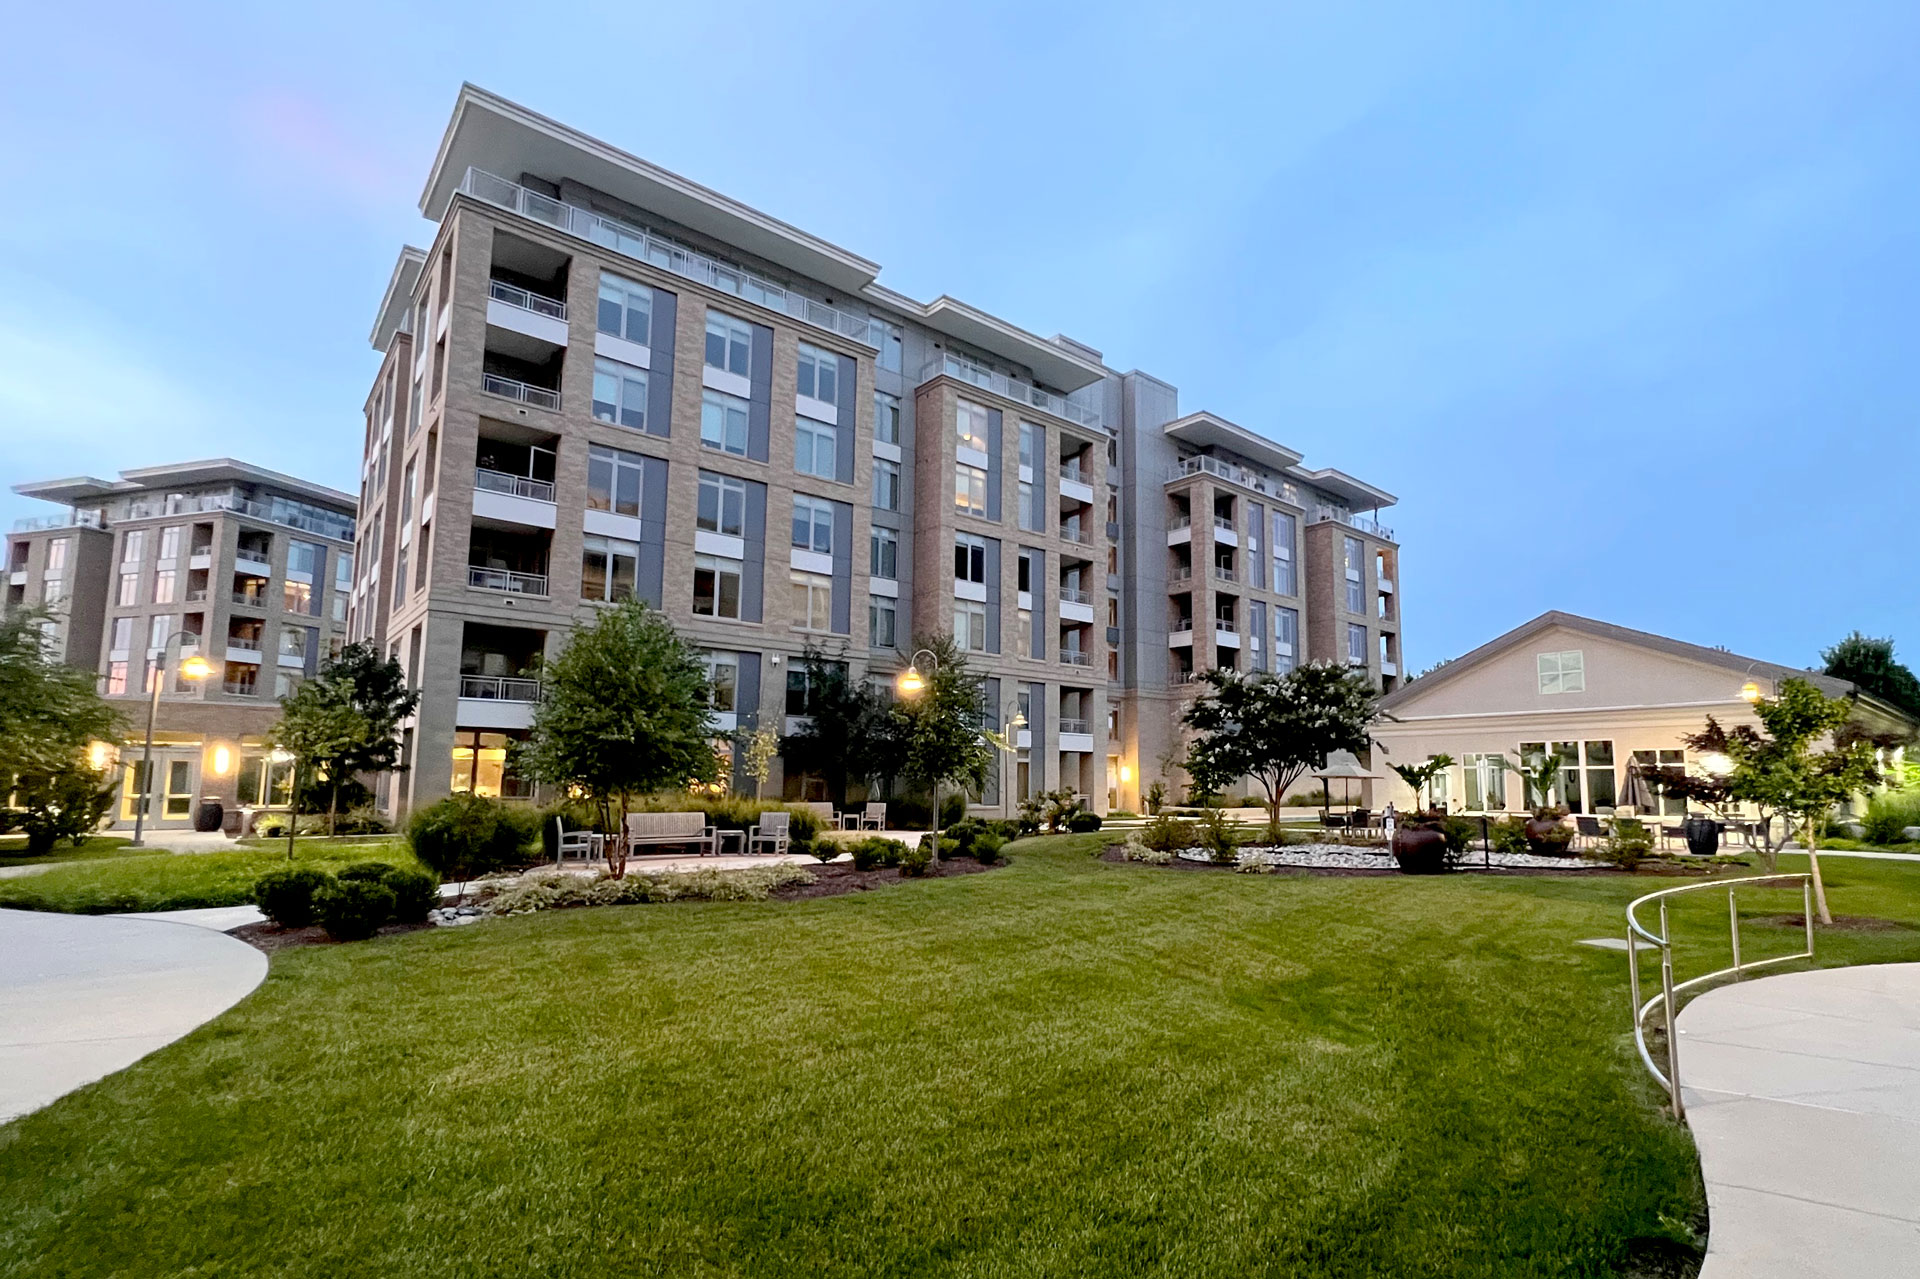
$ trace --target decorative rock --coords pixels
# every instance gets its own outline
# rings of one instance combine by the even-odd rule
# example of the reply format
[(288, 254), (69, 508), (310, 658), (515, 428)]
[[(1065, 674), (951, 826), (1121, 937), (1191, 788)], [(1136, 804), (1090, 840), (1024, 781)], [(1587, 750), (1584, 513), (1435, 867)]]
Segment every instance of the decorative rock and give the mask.
[[(1239, 852), (1239, 866), (1268, 866), (1280, 868), (1396, 870), (1396, 862), (1385, 848), (1371, 849), (1325, 844), (1277, 846), (1245, 846)], [(1485, 859), (1479, 851), (1469, 851), (1460, 865), (1462, 870), (1475, 870), (1486, 864), (1503, 869), (1549, 869), (1571, 873), (1598, 868), (1575, 858), (1493, 853)], [(1205, 850), (1190, 848), (1177, 853), (1182, 860), (1206, 863), (1211, 858)]]

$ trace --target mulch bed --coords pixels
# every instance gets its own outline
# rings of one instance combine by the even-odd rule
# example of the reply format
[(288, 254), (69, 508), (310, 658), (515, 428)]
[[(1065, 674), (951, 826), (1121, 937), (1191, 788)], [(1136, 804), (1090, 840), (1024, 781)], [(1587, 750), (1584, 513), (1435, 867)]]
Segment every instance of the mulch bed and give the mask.
[[(1631, 872), (1612, 867), (1597, 866), (1569, 857), (1567, 869), (1547, 867), (1483, 867), (1470, 859), (1453, 872), (1512, 877), (1577, 874), (1582, 877), (1638, 876), (1643, 877), (1710, 877), (1713, 867), (1671, 863), (1649, 863)], [(1398, 876), (1402, 874), (1390, 856), (1383, 856), (1380, 868), (1280, 866), (1264, 873), (1279, 875), (1305, 875), (1339, 878), (1345, 877), (1362, 878)], [(1235, 866), (1177, 858), (1165, 865), (1150, 868), (1207, 872), (1235, 872)], [(1127, 864), (1122, 845), (1112, 844), (1103, 851), (1099, 859), (1109, 863)]]
[[(1833, 928), (1840, 931), (1861, 932), (1880, 932), (1913, 931), (1916, 926), (1911, 923), (1875, 917), (1836, 915), (1831, 926), (1821, 924), (1815, 919), (1815, 929)], [(1782, 914), (1784, 915), (1755, 917), (1743, 921), (1750, 924), (1798, 928), (1805, 928), (1805, 918), (1799, 914)]]
[[(801, 900), (861, 892), (901, 882), (907, 878), (898, 867), (858, 871), (850, 863), (836, 862), (805, 867), (816, 876), (816, 883), (791, 885), (774, 891), (770, 897), (775, 900)], [(997, 869), (1008, 864), (1004, 859), (992, 866), (984, 865), (972, 859), (944, 858), (937, 866), (930, 866), (924, 879), (945, 878), (969, 875)]]
[[(283, 928), (270, 922), (261, 922), (229, 930), (229, 935), (236, 937), (271, 955), (281, 950), (306, 946), (326, 946), (344, 944), (329, 936), (321, 926), (315, 925), (294, 929)], [(430, 929), (434, 925), (423, 923), (419, 924), (392, 924), (381, 928), (376, 935), (382, 937), (412, 933)]]

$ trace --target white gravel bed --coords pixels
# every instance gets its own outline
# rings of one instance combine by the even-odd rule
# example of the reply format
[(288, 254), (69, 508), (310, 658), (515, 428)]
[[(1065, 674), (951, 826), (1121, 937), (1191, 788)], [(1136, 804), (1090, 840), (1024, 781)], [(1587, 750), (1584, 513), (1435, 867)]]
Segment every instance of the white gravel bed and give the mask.
[[(1386, 848), (1371, 849), (1329, 844), (1306, 844), (1279, 846), (1243, 846), (1239, 852), (1239, 864), (1305, 868), (1397, 870), (1397, 862)], [(1477, 849), (1465, 854), (1460, 868), (1467, 870), (1477, 869), (1489, 864), (1496, 868), (1574, 871), (1597, 869), (1596, 865), (1576, 857), (1544, 857), (1527, 854), (1506, 854), (1495, 852), (1485, 858)], [(1207, 863), (1211, 858), (1204, 849), (1190, 848), (1178, 852), (1179, 859)]]

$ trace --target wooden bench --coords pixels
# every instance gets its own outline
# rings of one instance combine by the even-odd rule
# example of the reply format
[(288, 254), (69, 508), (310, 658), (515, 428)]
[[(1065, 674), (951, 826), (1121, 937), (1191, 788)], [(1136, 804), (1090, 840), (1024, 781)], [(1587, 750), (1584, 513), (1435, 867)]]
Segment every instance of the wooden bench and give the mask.
[(627, 843), (630, 851), (648, 846), (665, 845), (693, 846), (702, 855), (717, 853), (716, 829), (708, 825), (705, 812), (681, 812), (677, 813), (629, 813), (626, 818)]
[(811, 812), (819, 818), (822, 830), (836, 830), (842, 828), (842, 820), (830, 802), (820, 801), (818, 802), (802, 802), (791, 805), (791, 807)]

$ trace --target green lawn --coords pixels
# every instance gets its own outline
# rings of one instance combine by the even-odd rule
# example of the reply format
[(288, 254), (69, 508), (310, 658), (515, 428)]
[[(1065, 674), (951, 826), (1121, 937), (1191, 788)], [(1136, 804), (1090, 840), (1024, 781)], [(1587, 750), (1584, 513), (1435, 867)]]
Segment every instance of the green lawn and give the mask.
[[(265, 871), (287, 864), (284, 842), (266, 846), (208, 853), (176, 853), (121, 849), (101, 859), (67, 861), (36, 874), (0, 880), (0, 907), (91, 914), (237, 905), (249, 902), (252, 885)], [(332, 870), (356, 861), (375, 859), (407, 865), (417, 864), (402, 840), (368, 844), (329, 845), (323, 840), (297, 840), (295, 862)]]
[[(546, 914), (278, 955), (260, 991), (184, 1041), (0, 1131), (0, 1272), (12, 1276), (318, 1275), (1571, 1276), (1621, 1274), (1633, 1241), (1680, 1236), (1703, 1204), (1690, 1140), (1665, 1118), (1627, 1038), (1624, 957), (1571, 943), (1621, 932), (1621, 904), (1665, 882), (1616, 878), (1344, 879), (1186, 872), (1092, 860), (1096, 836), (1022, 842), (1007, 870), (815, 901), (620, 907)], [(1920, 919), (1920, 865), (1833, 861), (1827, 866), (1836, 911)], [(1825, 936), (1823, 961), (1920, 960), (1920, 930)], [(1725, 927), (1723, 899), (1675, 913), (1679, 929)], [(1747, 953), (1792, 947), (1791, 931), (1751, 925)]]
[(130, 849), (131, 836), (93, 835), (78, 847), (62, 840), (51, 853), (32, 857), (26, 853), (26, 836), (16, 834), (0, 836), (0, 868), (24, 865), (39, 865), (81, 860), (91, 860), (122, 855)]

